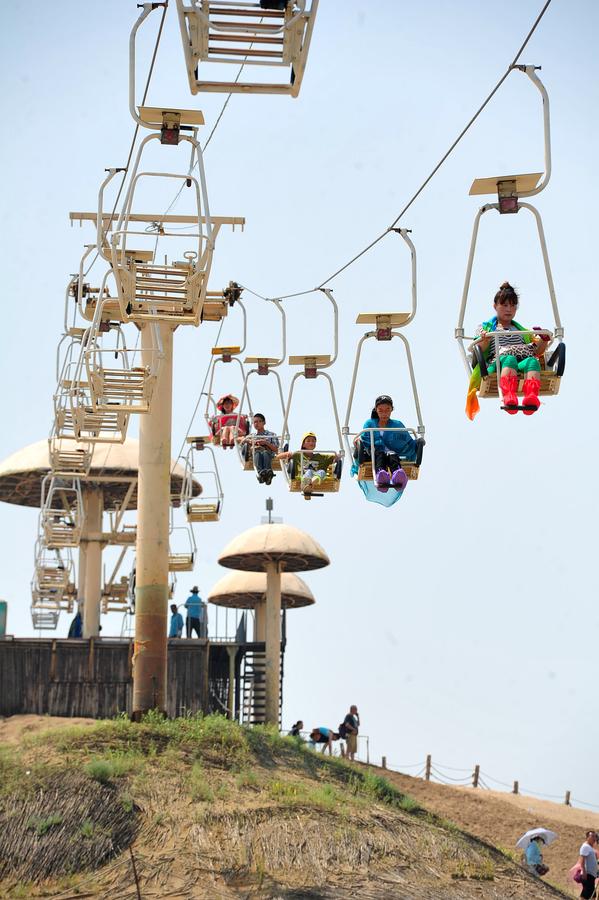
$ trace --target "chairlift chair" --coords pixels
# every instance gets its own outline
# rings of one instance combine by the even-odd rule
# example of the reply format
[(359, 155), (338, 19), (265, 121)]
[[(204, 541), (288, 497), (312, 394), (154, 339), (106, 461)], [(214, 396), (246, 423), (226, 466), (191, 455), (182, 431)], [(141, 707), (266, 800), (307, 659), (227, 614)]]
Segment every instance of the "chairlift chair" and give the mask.
[[(425, 433), (409, 341), (399, 330), (409, 324), (417, 313), (417, 263), (415, 247), (410, 237), (410, 229), (398, 228), (394, 230), (402, 239), (409, 249), (411, 262), (411, 309), (407, 312), (375, 312), (359, 313), (355, 324), (366, 325), (374, 325), (374, 329), (367, 331), (360, 340), (357, 347), (343, 431), (347, 454), (355, 460), (353, 470), (366, 498), (389, 506), (399, 498), (392, 495), (380, 496), (371, 491), (370, 484), (374, 482), (374, 474), (373, 469), (375, 433), (382, 431), (389, 432), (406, 431), (416, 439), (416, 460), (400, 459), (401, 465), (410, 481), (418, 478), (423, 452)], [(398, 337), (404, 347), (416, 413), (417, 424), (403, 429), (394, 428), (353, 430), (350, 423), (353, 402), (363, 346), (367, 340), (373, 339), (378, 342), (389, 342)], [(359, 439), (364, 433), (368, 435), (371, 461), (359, 461)]]
[[(84, 345), (84, 356), (86, 375), (90, 388), (90, 395), (93, 409), (103, 412), (113, 412), (118, 409), (128, 413), (145, 413), (149, 411), (151, 398), (155, 387), (163, 354), (160, 330), (156, 322), (150, 322), (146, 327), (150, 330), (151, 347), (144, 347), (143, 352), (127, 347), (123, 330), (119, 323), (104, 323), (102, 315), (103, 302), (98, 304), (92, 325)], [(108, 336), (113, 337), (112, 347), (108, 346)]]
[(56, 630), (60, 616), (60, 609), (58, 604), (53, 601), (48, 600), (44, 601), (33, 601), (30, 608), (33, 629), (41, 631), (44, 630)]
[(48, 597), (55, 599), (62, 597), (72, 579), (73, 573), (73, 562), (68, 549), (62, 551), (58, 549), (52, 550), (46, 547), (44, 543), (38, 539), (35, 546), (34, 559), (34, 573), (31, 585), (32, 595), (37, 598)]
[[(190, 6), (182, 0), (177, 0), (177, 8), (187, 71), (192, 94), (207, 92), (266, 94), (286, 94), (297, 98), (301, 87), (319, 0), (312, 0), (311, 7), (306, 10), (306, 0), (260, 0), (256, 2), (241, 2), (237, 0), (190, 0)], [(266, 77), (265, 67), (286, 69), (289, 81), (250, 81), (229, 75), (230, 67), (252, 66), (254, 72), (258, 66)], [(229, 67), (221, 79), (205, 80), (204, 71), (207, 63), (218, 63)]]
[(333, 382), (330, 376), (322, 370), (333, 365), (338, 356), (338, 309), (331, 290), (321, 287), (320, 292), (327, 297), (333, 308), (334, 324), (334, 355), (326, 354), (296, 355), (290, 356), (288, 361), (290, 365), (303, 367), (303, 371), (297, 372), (291, 380), (282, 429), (283, 436), (288, 435), (288, 423), (295, 383), (301, 377), (311, 381), (321, 376), (326, 380), (329, 388), (340, 450), (325, 450), (317, 449), (315, 453), (333, 454), (338, 458), (328, 466), (325, 479), (320, 483), (317, 491), (302, 489), (302, 472), (304, 453), (301, 448), (292, 452), (298, 456), (297, 463), (293, 456), (288, 466), (283, 465), (282, 469), (291, 492), (301, 492), (306, 500), (321, 496), (327, 493), (336, 493), (339, 489), (344, 453), (342, 435)]
[[(185, 461), (185, 475), (182, 488), (182, 499), (188, 523), (219, 521), (222, 513), (224, 496), (215, 454), (213, 448), (207, 445), (203, 437), (192, 437), (187, 439), (191, 445)], [(194, 483), (206, 474), (215, 483), (215, 490), (213, 494), (204, 494), (203, 478), (201, 496), (194, 496)], [(195, 458), (196, 453), (208, 454), (210, 469), (200, 469)]]
[(193, 571), (195, 559), (195, 554), (197, 549), (192, 526), (172, 526), (170, 532), (168, 566), (169, 572), (184, 572)]
[[(367, 433), (372, 461), (374, 457), (374, 444), (375, 432), (390, 432), (407, 431), (416, 439), (416, 460), (400, 458), (401, 464), (409, 480), (417, 480), (423, 455), (425, 428), (423, 422), (410, 348), (407, 339), (396, 329), (408, 323), (413, 317), (411, 313), (386, 313), (360, 313), (356, 320), (356, 324), (373, 324), (376, 328), (365, 333), (358, 345), (343, 432), (348, 455), (358, 461), (358, 445), (351, 442), (350, 438), (358, 438)], [(416, 427), (411, 426), (404, 429), (392, 428), (376, 428), (352, 430), (350, 423), (351, 412), (363, 345), (366, 340), (373, 338), (378, 341), (389, 341), (398, 336), (404, 345), (416, 411), (417, 421)], [(356, 475), (358, 482), (374, 482), (374, 475), (371, 461), (360, 461)]]
[[(254, 375), (263, 376), (273, 375), (276, 381), (281, 409), (281, 419), (285, 418), (285, 403), (280, 375), (276, 370), (284, 361), (286, 356), (286, 317), (281, 303), (276, 297), (267, 301), (274, 304), (281, 316), (282, 336), (282, 351), (279, 357), (255, 356), (247, 356), (243, 363), (254, 367), (246, 371), (240, 402), (240, 409), (243, 408), (245, 397), (250, 395), (248, 386), (250, 378)], [(244, 471), (254, 471), (253, 452), (253, 446), (252, 441), (237, 445), (240, 460)], [(273, 471), (281, 471), (281, 461), (273, 458), (271, 463)], [(289, 437), (283, 434), (279, 436), (281, 446), (285, 446)]]
[[(102, 256), (110, 262), (115, 273), (122, 320), (169, 322), (175, 324), (199, 324), (210, 272), (215, 239), (220, 225), (213, 225), (210, 215), (202, 151), (197, 135), (198, 128), (205, 123), (201, 111), (143, 106), (136, 107), (136, 38), (138, 29), (156, 6), (143, 3), (140, 14), (132, 29), (129, 44), (129, 107), (131, 115), (138, 126), (153, 132), (141, 140), (130, 174), (122, 209), (115, 226), (109, 216), (107, 231), (104, 227), (103, 200), (105, 189), (119, 169), (111, 168), (99, 191), (97, 221), (97, 247)], [(174, 180), (193, 190), (195, 205), (193, 222), (198, 231), (189, 235), (194, 245), (183, 255), (183, 259), (161, 264), (156, 260), (154, 250), (133, 247), (129, 241), (140, 236), (147, 238), (147, 232), (132, 227), (138, 217), (133, 216), (132, 205), (140, 180), (153, 178)], [(146, 148), (155, 139), (163, 145), (177, 146), (183, 141), (191, 144), (191, 159), (187, 173), (139, 171), (140, 162)], [(179, 237), (178, 233), (170, 231), (165, 217), (159, 215), (148, 220), (155, 223), (160, 238)], [(191, 174), (197, 165), (199, 179)], [(178, 216), (169, 216), (170, 221), (178, 221)]]
[[(215, 427), (219, 414), (214, 393), (214, 384), (217, 366), (224, 364), (236, 363), (239, 368), (244, 388), (246, 383), (246, 376), (244, 366), (239, 356), (245, 351), (247, 336), (247, 315), (245, 307), (239, 296), (241, 287), (235, 298), (235, 305), (241, 309), (243, 327), (242, 340), (239, 345), (228, 345), (214, 346), (211, 350), (212, 358), (206, 394), (206, 406), (204, 414), (212, 442), (216, 446), (220, 446), (220, 436)], [(243, 413), (243, 399), (247, 396), (250, 417), (252, 415), (251, 400), (247, 391), (243, 391), (237, 413), (233, 414), (236, 418), (234, 425), (236, 431), (242, 428), (249, 432), (248, 415)]]
[(78, 478), (63, 478), (49, 474), (42, 481), (40, 517), (40, 524), (45, 546), (49, 549), (75, 547), (79, 546), (84, 520), (83, 502), (80, 482)]
[[(490, 210), (497, 210), (500, 215), (516, 214), (522, 209), (527, 209), (534, 216), (542, 254), (554, 322), (554, 327), (546, 353), (538, 359), (541, 365), (539, 395), (544, 396), (554, 396), (558, 394), (565, 367), (565, 345), (563, 341), (564, 333), (558, 307), (541, 216), (535, 206), (521, 199), (536, 195), (546, 188), (551, 176), (551, 153), (549, 99), (545, 88), (536, 73), (536, 67), (520, 65), (513, 67), (526, 74), (541, 93), (543, 107), (545, 173), (519, 174), (475, 179), (470, 189), (470, 195), (497, 194), (497, 202), (484, 204), (478, 211), (474, 223), (461, 302), (455, 334), (468, 377), (476, 366), (480, 365), (481, 381), (478, 396), (484, 398), (499, 398), (503, 408), (503, 398), (496, 373), (488, 373), (484, 356), (477, 345), (472, 348), (472, 357), (468, 353), (469, 344), (475, 340), (475, 336), (465, 336), (464, 323), (480, 221), (483, 215)], [(495, 343), (495, 358), (499, 359), (499, 347), (498, 334), (490, 333)], [(519, 331), (521, 336), (534, 336), (536, 331)], [(518, 391), (522, 391), (523, 379), (519, 379)]]
[(83, 477), (87, 475), (91, 467), (93, 447), (91, 443), (87, 442), (80, 443), (74, 438), (58, 437), (56, 433), (56, 422), (53, 422), (51, 433), (48, 441), (51, 472), (54, 476), (65, 477)]
[(112, 580), (103, 586), (101, 594), (101, 613), (107, 613), (115, 611), (120, 612), (129, 605), (129, 595), (130, 585), (128, 576), (121, 576), (119, 581)]
[(128, 426), (129, 414), (119, 409), (95, 410), (92, 401), (89, 382), (84, 374), (84, 342), (74, 340), (69, 347), (62, 366), (53, 400), (55, 419), (53, 434), (58, 440), (64, 438), (83, 444), (106, 443), (121, 443), (125, 440)]

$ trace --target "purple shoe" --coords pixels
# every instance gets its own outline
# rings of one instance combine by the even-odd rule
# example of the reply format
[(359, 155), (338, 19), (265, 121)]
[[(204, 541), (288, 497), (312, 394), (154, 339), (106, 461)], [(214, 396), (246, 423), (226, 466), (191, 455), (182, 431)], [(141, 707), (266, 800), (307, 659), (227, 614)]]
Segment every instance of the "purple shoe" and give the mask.
[(388, 487), (391, 482), (391, 478), (387, 470), (379, 470), (376, 474), (376, 485), (379, 487)]
[(408, 480), (407, 476), (404, 470), (400, 467), (394, 471), (391, 477), (391, 485), (395, 487), (400, 490), (402, 490), (406, 487)]

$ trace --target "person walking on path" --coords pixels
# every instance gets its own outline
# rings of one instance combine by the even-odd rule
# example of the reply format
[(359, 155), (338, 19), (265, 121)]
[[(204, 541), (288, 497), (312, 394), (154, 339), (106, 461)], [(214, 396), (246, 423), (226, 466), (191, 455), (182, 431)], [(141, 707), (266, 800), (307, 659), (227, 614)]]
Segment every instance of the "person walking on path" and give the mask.
[(580, 897), (584, 900), (589, 900), (593, 897), (598, 870), (597, 857), (595, 851), (595, 846), (597, 843), (597, 832), (590, 830), (586, 832), (585, 840), (580, 848), (579, 854), (580, 854), (578, 863), (581, 870), (582, 882), (582, 890)]
[(172, 614), (171, 619), (168, 637), (171, 638), (181, 638), (183, 630), (184, 623), (182, 615), (178, 611), (177, 604), (171, 604), (170, 609)]
[(357, 751), (357, 736), (359, 732), (360, 719), (357, 706), (352, 704), (348, 713), (345, 717), (342, 725), (345, 735), (346, 747), (345, 756), (353, 762)]
[(191, 591), (191, 595), (187, 599), (184, 605), (187, 611), (186, 626), (186, 637), (191, 639), (194, 630), (198, 638), (202, 638), (206, 636), (207, 628), (207, 622), (203, 624), (203, 619), (207, 618), (205, 607), (199, 595), (199, 590), (198, 586), (194, 586)]

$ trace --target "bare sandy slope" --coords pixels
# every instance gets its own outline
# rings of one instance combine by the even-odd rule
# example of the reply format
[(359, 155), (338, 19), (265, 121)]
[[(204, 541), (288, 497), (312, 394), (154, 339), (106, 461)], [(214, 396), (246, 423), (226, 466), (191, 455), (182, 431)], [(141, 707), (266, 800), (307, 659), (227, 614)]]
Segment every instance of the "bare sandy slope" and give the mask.
[(402, 791), (412, 796), (426, 808), (454, 822), (462, 829), (500, 848), (515, 852), (515, 843), (524, 832), (535, 827), (546, 827), (558, 833), (559, 839), (544, 851), (544, 859), (550, 868), (548, 879), (576, 898), (581, 890), (566, 879), (568, 871), (578, 858), (578, 852), (586, 830), (599, 827), (599, 814), (525, 796), (479, 789), (445, 786), (381, 769), (377, 770)]
[(94, 725), (95, 719), (44, 716), (30, 714), (0, 718), (0, 743), (17, 743), (28, 734), (73, 725)]

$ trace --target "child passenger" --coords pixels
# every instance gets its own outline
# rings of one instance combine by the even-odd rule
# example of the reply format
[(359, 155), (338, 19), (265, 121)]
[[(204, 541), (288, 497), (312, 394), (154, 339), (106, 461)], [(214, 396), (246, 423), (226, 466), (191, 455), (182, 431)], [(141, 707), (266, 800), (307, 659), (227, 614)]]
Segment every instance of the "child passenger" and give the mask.
[(295, 452), (289, 451), (278, 454), (277, 458), (284, 459), (292, 459), (295, 477), (299, 474), (301, 479), (301, 488), (304, 493), (308, 493), (319, 486), (326, 477), (328, 468), (339, 459), (339, 455), (335, 453), (325, 453), (315, 452), (317, 438), (314, 432), (309, 431), (303, 434), (300, 451)]
[(246, 435), (249, 429), (247, 416), (233, 413), (240, 401), (233, 395), (228, 394), (220, 398), (216, 405), (220, 414), (212, 417), (210, 421), (210, 425), (215, 443), (219, 443), (223, 448), (234, 447), (236, 438), (239, 434)]

